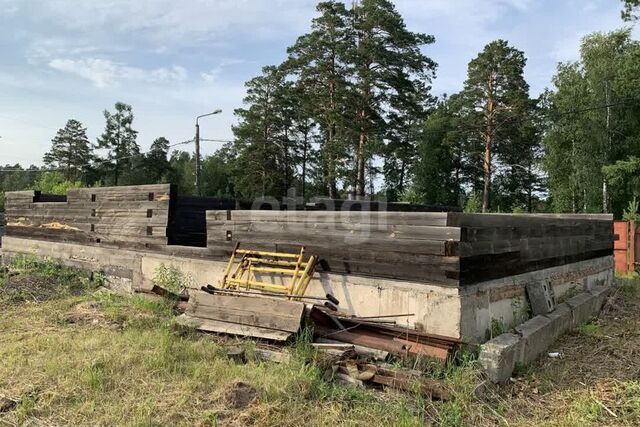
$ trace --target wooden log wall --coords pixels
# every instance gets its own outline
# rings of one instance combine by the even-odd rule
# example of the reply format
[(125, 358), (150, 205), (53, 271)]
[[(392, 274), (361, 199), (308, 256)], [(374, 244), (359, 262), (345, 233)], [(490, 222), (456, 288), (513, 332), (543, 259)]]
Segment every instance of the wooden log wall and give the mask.
[(484, 214), (448, 213), (447, 226), (460, 227), (461, 235), (458, 254), (460, 258), (460, 284), (470, 284), (514, 275), (600, 257), (613, 255), (613, 215), (584, 214)]
[(6, 214), (7, 220), (6, 235), (13, 236), (49, 240), (95, 244), (106, 246), (134, 248), (146, 248), (162, 245), (166, 245), (170, 198), (170, 184), (92, 188), (70, 189), (64, 202), (61, 196), (40, 195), (32, 191), (6, 192)]
[(245, 248), (297, 252), (302, 244), (309, 254), (317, 255), (321, 260), (319, 269), (334, 272), (417, 281), (424, 281), (446, 285), (457, 286), (459, 260), (455, 255), (457, 242), (460, 238), (460, 228), (447, 226), (447, 213), (328, 211), (237, 211), (207, 211), (207, 238), (209, 248), (232, 250), (238, 241)]
[(613, 250), (612, 215), (521, 215), (409, 212), (307, 211), (236, 211), (207, 211), (207, 247), (230, 252), (238, 241), (243, 247), (267, 250), (295, 251), (303, 244), (309, 253), (320, 256), (320, 270), (359, 275), (431, 283), (454, 286), (471, 284), (599, 257), (611, 255)]

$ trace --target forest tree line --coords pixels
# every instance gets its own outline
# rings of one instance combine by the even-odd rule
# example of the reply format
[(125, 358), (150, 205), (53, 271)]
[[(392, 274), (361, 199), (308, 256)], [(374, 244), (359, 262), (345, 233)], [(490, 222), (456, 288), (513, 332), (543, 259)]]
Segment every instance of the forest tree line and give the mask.
[[(612, 212), (620, 217), (640, 192), (640, 43), (632, 38), (630, 28), (587, 35), (582, 41), (579, 60), (559, 63), (552, 81), (554, 87), (533, 98), (524, 75), (526, 54), (503, 39), (491, 42), (469, 62), (466, 79), (460, 92), (437, 97), (430, 91), (436, 75), (437, 62), (424, 53), (436, 41), (432, 35), (410, 31), (390, 0), (361, 0), (347, 5), (338, 1), (320, 2), (308, 33), (301, 36), (287, 49), (287, 58), (280, 64), (265, 66), (261, 74), (247, 82), (243, 107), (235, 110), (234, 140), (202, 160), (202, 195), (248, 199), (296, 194), (305, 197), (360, 198), (462, 206), (471, 211), (495, 211)], [(195, 157), (163, 137), (156, 138), (146, 154), (139, 149), (131, 105), (117, 103), (112, 111), (105, 111), (105, 132), (94, 142), (88, 140), (85, 127), (73, 118), (53, 137), (51, 149), (43, 158), (48, 172), (9, 164), (0, 171), (1, 190), (97, 185), (115, 185), (174, 182), (182, 192), (194, 193)], [(631, 22), (638, 19), (639, 0), (624, 0), (622, 18)]]

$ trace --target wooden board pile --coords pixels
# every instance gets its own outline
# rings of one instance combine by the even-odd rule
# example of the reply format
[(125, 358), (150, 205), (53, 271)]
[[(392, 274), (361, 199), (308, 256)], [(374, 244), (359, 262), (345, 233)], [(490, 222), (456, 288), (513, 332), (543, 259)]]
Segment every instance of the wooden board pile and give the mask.
[(305, 303), (279, 298), (233, 295), (221, 293), (212, 294), (204, 291), (192, 291), (189, 296), (189, 300), (184, 313), (179, 319), (180, 323), (204, 331), (268, 339), (278, 341), (284, 341), (300, 330)]
[(332, 380), (346, 386), (357, 387), (369, 386), (394, 389), (421, 395), (428, 398), (444, 401), (450, 400), (452, 396), (448, 386), (441, 380), (427, 377), (419, 370), (403, 368), (374, 360), (370, 357), (361, 354), (352, 346), (335, 346), (331, 347), (320, 347), (320, 351), (328, 353), (330, 357), (323, 374), (324, 380)]
[(159, 248), (165, 246), (167, 242), (166, 234), (170, 197), (170, 185), (153, 185), (70, 189), (65, 199), (43, 195), (32, 191), (10, 192), (6, 193), (7, 235), (28, 238), (100, 245), (123, 248)]

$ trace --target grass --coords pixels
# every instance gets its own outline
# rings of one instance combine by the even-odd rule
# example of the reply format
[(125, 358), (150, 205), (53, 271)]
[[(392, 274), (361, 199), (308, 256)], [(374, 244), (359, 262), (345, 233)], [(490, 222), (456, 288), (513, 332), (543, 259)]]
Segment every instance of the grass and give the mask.
[[(634, 353), (640, 344), (637, 322), (640, 318), (640, 299), (637, 282), (627, 281), (619, 288), (615, 301), (601, 318), (562, 338), (555, 349), (565, 356), (561, 359), (545, 359), (521, 371), (513, 384), (497, 387), (486, 383), (477, 367), (475, 349), (465, 349), (457, 365), (440, 365), (416, 360), (412, 365), (448, 383), (455, 399), (447, 403), (433, 402), (418, 395), (346, 388), (324, 380), (322, 368), (310, 343), (310, 331), (303, 331), (290, 346), (291, 361), (285, 364), (263, 363), (253, 358), (255, 342), (198, 333), (175, 325), (171, 303), (134, 296), (119, 296), (102, 290), (98, 279), (91, 280), (71, 269), (22, 259), (10, 268), (19, 275), (0, 274), (0, 290), (28, 276), (44, 277), (56, 286), (42, 298), (32, 294), (29, 298), (0, 300), (0, 393), (19, 402), (14, 410), (0, 414), (0, 425), (102, 425), (297, 426), (302, 425), (389, 426), (547, 425), (551, 426), (630, 425), (640, 424), (640, 363)], [(248, 360), (244, 365), (227, 358), (226, 349), (229, 345), (246, 347)]]

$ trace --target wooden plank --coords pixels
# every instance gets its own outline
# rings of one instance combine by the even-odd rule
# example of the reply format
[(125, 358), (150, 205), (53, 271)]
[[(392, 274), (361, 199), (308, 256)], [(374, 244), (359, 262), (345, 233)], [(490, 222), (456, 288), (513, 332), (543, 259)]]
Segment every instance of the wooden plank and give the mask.
[(266, 211), (235, 210), (231, 211), (207, 211), (207, 220), (227, 220), (227, 212), (232, 220), (240, 220), (276, 222), (303, 222), (320, 223), (324, 222), (341, 223), (378, 224), (441, 226), (447, 226), (447, 213), (401, 212), (356, 212), (348, 211), (344, 212), (338, 211)]
[(294, 334), (290, 332), (275, 330), (247, 325), (243, 325), (208, 319), (202, 319), (183, 314), (176, 318), (177, 323), (187, 326), (194, 327), (199, 330), (203, 331), (258, 338), (277, 341), (285, 341)]
[(304, 303), (282, 299), (250, 296), (241, 296), (218, 294), (212, 295), (198, 290), (190, 294), (189, 304), (187, 308), (186, 314), (203, 319), (273, 330), (283, 331), (293, 333), (299, 330), (304, 310)]
[(235, 232), (249, 232), (258, 234), (267, 233), (277, 233), (307, 235), (311, 238), (315, 236), (322, 238), (326, 236), (340, 236), (360, 238), (360, 236), (394, 240), (396, 239), (407, 240), (460, 240), (460, 228), (448, 227), (421, 226), (368, 224), (312, 223), (261, 222), (239, 221), (211, 221), (206, 225), (209, 232), (216, 232), (225, 237), (228, 230)]
[(611, 222), (613, 217), (609, 214), (601, 215), (588, 215), (584, 217), (577, 215), (551, 214), (543, 214), (539, 215), (533, 214), (474, 214), (470, 213), (448, 212), (446, 225), (454, 227), (504, 227), (513, 226), (520, 227), (544, 224), (550, 225), (553, 224), (561, 225), (573, 222), (585, 221), (606, 222)]
[(459, 242), (453, 242), (424, 240), (417, 242), (409, 240), (390, 241), (387, 239), (355, 238), (328, 236), (312, 239), (307, 236), (303, 236), (275, 234), (264, 233), (257, 236), (253, 233), (238, 232), (234, 234), (231, 242), (218, 237), (209, 236), (207, 241), (209, 246), (222, 246), (226, 245), (232, 247), (237, 241), (248, 247), (259, 245), (265, 247), (288, 246), (295, 245), (321, 249), (325, 251), (344, 252), (350, 250), (362, 250), (386, 252), (392, 250), (398, 252), (448, 256), (455, 254), (453, 250)]

